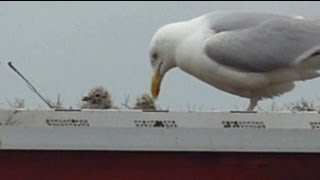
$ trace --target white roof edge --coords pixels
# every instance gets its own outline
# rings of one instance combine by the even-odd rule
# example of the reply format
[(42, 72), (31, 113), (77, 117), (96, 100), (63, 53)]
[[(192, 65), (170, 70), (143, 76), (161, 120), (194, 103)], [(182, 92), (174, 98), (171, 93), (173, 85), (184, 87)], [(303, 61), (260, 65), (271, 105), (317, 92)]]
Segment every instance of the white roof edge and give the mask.
[(297, 113), (285, 112), (216, 112), (143, 112), (139, 110), (132, 110), (128, 111), (118, 110), (34, 110), (19, 109), (11, 110), (0, 109), (0, 149), (69, 150), (108, 150), (131, 151), (220, 151), (243, 152), (320, 152), (320, 114), (316, 112), (301, 112)]

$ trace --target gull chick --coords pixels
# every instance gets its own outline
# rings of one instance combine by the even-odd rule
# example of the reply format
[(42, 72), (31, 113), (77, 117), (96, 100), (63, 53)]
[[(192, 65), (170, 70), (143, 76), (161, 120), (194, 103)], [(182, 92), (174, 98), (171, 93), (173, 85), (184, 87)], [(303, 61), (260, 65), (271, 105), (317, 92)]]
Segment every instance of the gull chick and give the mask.
[(103, 87), (102, 86), (98, 86), (92, 89), (91, 89), (87, 96), (83, 97), (82, 100), (83, 101), (85, 102), (82, 106), (83, 109), (112, 109), (117, 108), (113, 106), (113, 105), (110, 93)]
[(155, 101), (149, 94), (143, 94), (136, 99), (136, 103), (134, 107), (132, 108), (135, 109), (141, 109), (156, 110)]

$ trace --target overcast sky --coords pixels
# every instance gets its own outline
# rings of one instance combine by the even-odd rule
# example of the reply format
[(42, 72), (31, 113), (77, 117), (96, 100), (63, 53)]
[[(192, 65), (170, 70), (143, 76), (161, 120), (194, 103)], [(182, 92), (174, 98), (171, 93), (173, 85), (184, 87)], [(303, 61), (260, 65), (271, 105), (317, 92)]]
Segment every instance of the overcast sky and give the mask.
[[(28, 108), (47, 107), (44, 103), (31, 91), (27, 87), (24, 81), (5, 64), (10, 61), (29, 79), (46, 98), (55, 100), (59, 92), (65, 106), (76, 106), (82, 98), (93, 86), (102, 85), (110, 91), (116, 105), (120, 106), (126, 96), (130, 94), (130, 104), (134, 103), (135, 98), (143, 93), (149, 93), (152, 71), (148, 57), (149, 43), (156, 30), (167, 23), (186, 20), (214, 11), (236, 11), (267, 12), (298, 15), (309, 17), (320, 17), (319, 2), (274, 1), (264, 2), (234, 2), (228, 1), (222, 2), (96, 2), (5, 2), (1, 1), (0, 6), (0, 75), (1, 91), (0, 104), (2, 108), (8, 106), (7, 100), (13, 101), (15, 97), (24, 99)], [(164, 108), (169, 108), (173, 110), (187, 110), (189, 106), (201, 107), (205, 109), (215, 108), (224, 110), (239, 109), (245, 109), (248, 104), (248, 100), (218, 90), (200, 81), (176, 68), (170, 71), (165, 77), (157, 104)], [(303, 98), (317, 102), (317, 98), (320, 94), (320, 79), (299, 83), (294, 90), (274, 100), (277, 104), (293, 102)], [(258, 105), (268, 108), (273, 100), (264, 100)]]

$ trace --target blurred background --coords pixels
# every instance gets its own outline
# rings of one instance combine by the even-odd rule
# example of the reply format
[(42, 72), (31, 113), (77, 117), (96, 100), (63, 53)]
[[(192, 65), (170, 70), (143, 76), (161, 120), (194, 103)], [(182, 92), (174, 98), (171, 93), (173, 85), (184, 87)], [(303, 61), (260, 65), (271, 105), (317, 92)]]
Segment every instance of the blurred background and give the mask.
[[(149, 44), (153, 35), (157, 29), (166, 24), (174, 22), (187, 20), (214, 11), (230, 11), (267, 12), (320, 18), (319, 10), (314, 7), (320, 7), (320, 2), (304, 1), (260, 1), (252, 2), (248, 1), (192, 2), (106, 2), (40, 2), (0, 2), (0, 95), (0, 107), (10, 107), (9, 102), (15, 101), (15, 98), (23, 99), (27, 108), (47, 108), (45, 104), (31, 91), (27, 87), (26, 83), (6, 65), (9, 60), (33, 83), (45, 98), (56, 101), (58, 93), (65, 107), (78, 107), (82, 97), (87, 94), (89, 90), (98, 85), (103, 86), (109, 91), (115, 104), (120, 106), (129, 95), (133, 105), (136, 97), (144, 93), (149, 93), (152, 71), (148, 58)], [(214, 109), (225, 110), (246, 109), (249, 100), (220, 91), (200, 81), (176, 68), (168, 73), (165, 77), (157, 104), (164, 109), (177, 110), (187, 110), (191, 108), (206, 110)], [(293, 91), (272, 100), (264, 100), (259, 103), (260, 108), (270, 109), (271, 106), (294, 102), (303, 98), (309, 102), (319, 102), (320, 78), (306, 82), (299, 82)]]

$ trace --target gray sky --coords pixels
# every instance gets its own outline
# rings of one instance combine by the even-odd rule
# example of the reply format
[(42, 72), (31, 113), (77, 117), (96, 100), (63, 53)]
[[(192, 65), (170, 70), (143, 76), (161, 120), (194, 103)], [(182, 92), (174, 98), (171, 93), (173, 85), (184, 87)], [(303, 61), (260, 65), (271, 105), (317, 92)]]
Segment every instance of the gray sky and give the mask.
[[(91, 2), (37, 2), (0, 2), (0, 62), (0, 83), (2, 84), (0, 102), (1, 107), (8, 107), (7, 100), (12, 101), (16, 97), (25, 99), (28, 108), (47, 107), (35, 94), (28, 89), (24, 81), (17, 76), (6, 64), (9, 60), (29, 79), (46, 98), (55, 100), (59, 92), (65, 106), (74, 106), (80, 102), (81, 97), (96, 85), (103, 85), (111, 92), (115, 104), (120, 106), (126, 96), (130, 94), (130, 104), (134, 103), (135, 98), (143, 93), (149, 93), (152, 71), (148, 57), (149, 43), (156, 30), (167, 23), (191, 19), (209, 12), (226, 10), (231, 11), (269, 12), (285, 14), (302, 15), (308, 17), (320, 17), (319, 9), (320, 2), (273, 1), (239, 2), (224, 1), (218, 2)], [(187, 110), (189, 106), (203, 107), (203, 109), (209, 109), (213, 107), (224, 110), (237, 109), (245, 109), (248, 104), (248, 100), (218, 90), (177, 69), (168, 72), (163, 82), (158, 103), (162, 108), (169, 108), (173, 110)], [(294, 90), (273, 100), (279, 104), (297, 101), (302, 97), (317, 102), (316, 96), (320, 96), (320, 79), (299, 83)], [(263, 100), (259, 105), (267, 108), (272, 104), (272, 100)]]

